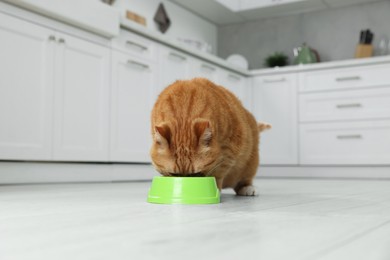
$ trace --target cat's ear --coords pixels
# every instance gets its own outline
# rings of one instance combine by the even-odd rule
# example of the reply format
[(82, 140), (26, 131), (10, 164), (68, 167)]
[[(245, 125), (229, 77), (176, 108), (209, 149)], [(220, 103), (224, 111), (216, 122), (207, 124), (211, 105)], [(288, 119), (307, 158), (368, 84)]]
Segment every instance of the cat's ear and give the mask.
[(162, 124), (158, 126), (155, 126), (155, 141), (160, 145), (169, 145), (171, 140), (171, 132), (169, 126), (165, 124)]
[(205, 146), (209, 146), (211, 142), (212, 138), (212, 133), (210, 123), (208, 120), (199, 120), (194, 123), (194, 128), (195, 134), (197, 138), (198, 142), (198, 144)]

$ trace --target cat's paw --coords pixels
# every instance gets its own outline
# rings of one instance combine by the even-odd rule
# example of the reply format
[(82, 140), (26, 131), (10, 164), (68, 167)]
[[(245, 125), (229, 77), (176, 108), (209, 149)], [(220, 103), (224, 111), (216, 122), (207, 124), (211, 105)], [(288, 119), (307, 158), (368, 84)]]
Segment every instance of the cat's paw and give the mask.
[(254, 196), (258, 195), (258, 194), (255, 187), (251, 185), (247, 186), (245, 186), (239, 189), (241, 190), (238, 190), (237, 195), (242, 196)]

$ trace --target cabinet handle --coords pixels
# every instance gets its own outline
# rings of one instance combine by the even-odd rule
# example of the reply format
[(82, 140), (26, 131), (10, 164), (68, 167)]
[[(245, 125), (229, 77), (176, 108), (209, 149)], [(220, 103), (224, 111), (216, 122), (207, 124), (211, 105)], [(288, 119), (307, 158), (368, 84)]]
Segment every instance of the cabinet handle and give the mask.
[(148, 50), (148, 47), (145, 46), (141, 44), (131, 41), (126, 41), (126, 44), (130, 45), (135, 46), (143, 50), (144, 51)]
[(188, 59), (186, 57), (173, 52), (171, 52), (170, 51), (169, 56), (172, 56), (180, 59), (184, 61)]
[(339, 135), (338, 134), (337, 139), (343, 140), (341, 139), (362, 139), (362, 135), (358, 134), (354, 134), (356, 135)]
[(216, 68), (208, 65), (206, 64), (202, 64), (201, 67), (208, 69), (212, 71), (216, 71)]
[(238, 76), (233, 74), (228, 74), (228, 78), (235, 79), (233, 80), (240, 81), (241, 79), (242, 78)]
[(282, 77), (284, 78), (270, 79), (265, 79), (264, 78), (263, 83), (273, 83), (282, 82), (286, 81), (286, 78)]
[(339, 82), (348, 81), (352, 81), (361, 80), (361, 77), (359, 76), (353, 76), (349, 77), (344, 77), (336, 78), (336, 81)]
[(50, 35), (48, 39), (50, 40), (48, 41), (55, 41), (56, 39), (57, 38), (53, 35)]
[(61, 38), (59, 40), (60, 45), (61, 44), (65, 44), (66, 43), (65, 39)]
[(149, 69), (149, 66), (145, 64), (131, 60), (128, 60), (128, 64), (130, 64), (138, 66), (143, 68), (144, 69)]
[(340, 104), (335, 106), (340, 109), (349, 108), (356, 108), (361, 107), (363, 106), (359, 103), (353, 103), (349, 104)]

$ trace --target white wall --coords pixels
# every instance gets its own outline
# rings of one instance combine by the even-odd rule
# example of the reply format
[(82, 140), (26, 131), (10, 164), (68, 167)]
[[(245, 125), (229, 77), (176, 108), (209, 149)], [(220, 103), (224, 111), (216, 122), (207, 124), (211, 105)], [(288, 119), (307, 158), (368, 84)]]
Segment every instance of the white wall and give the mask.
[(184, 38), (205, 41), (212, 45), (212, 53), (217, 53), (217, 26), (214, 24), (205, 20), (181, 7), (167, 0), (116, 0), (113, 5), (121, 10), (124, 17), (125, 15), (126, 9), (135, 12), (140, 15), (145, 17), (147, 21), (147, 28), (156, 31), (158, 31), (156, 24), (153, 19), (159, 4), (163, 3), (167, 12), (167, 13), (171, 20), (171, 26), (165, 34), (166, 35), (173, 39)]
[(311, 47), (318, 51), (322, 61), (329, 61), (351, 59), (354, 57), (355, 48), (358, 42), (360, 30), (369, 29), (374, 32), (374, 48), (382, 37), (390, 38), (390, 1), (382, 1), (323, 10), (296, 15), (252, 21), (244, 23), (221, 26), (219, 29), (219, 40), (218, 53), (220, 57), (225, 58), (234, 53), (240, 54), (244, 56), (248, 59), (251, 69), (263, 68), (265, 58), (269, 55), (277, 51), (285, 52), (293, 61), (293, 48), (300, 46), (305, 42)]

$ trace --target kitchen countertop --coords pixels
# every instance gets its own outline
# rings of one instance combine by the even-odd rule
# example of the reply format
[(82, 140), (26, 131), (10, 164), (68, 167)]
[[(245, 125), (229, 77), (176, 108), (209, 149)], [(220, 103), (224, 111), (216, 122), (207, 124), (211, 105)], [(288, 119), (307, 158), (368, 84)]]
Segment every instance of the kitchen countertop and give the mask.
[(128, 20), (124, 17), (122, 17), (120, 23), (122, 28), (138, 34), (153, 40), (164, 44), (194, 56), (222, 67), (233, 71), (246, 76), (250, 76), (251, 75), (249, 71), (242, 68), (237, 67), (233, 64), (229, 64), (226, 60), (219, 57), (215, 55), (205, 52), (199, 51), (193, 48), (188, 47), (185, 45), (167, 36), (157, 32), (153, 31), (135, 23)]
[(390, 63), (390, 55), (386, 56), (382, 56), (366, 58), (356, 59), (352, 59), (335, 61), (331, 61), (311, 64), (304, 64), (275, 68), (267, 68), (248, 71), (251, 76), (271, 75), (286, 73), (294, 73), (298, 72), (311, 71), (336, 68), (351, 67), (379, 64)]
[(121, 19), (121, 28), (125, 29), (151, 39), (182, 51), (217, 65), (236, 72), (246, 76), (260, 76), (273, 75), (287, 73), (293, 73), (307, 71), (347, 67), (353, 67), (357, 66), (378, 64), (385, 63), (390, 63), (390, 56), (371, 57), (371, 58), (354, 59), (335, 61), (331, 61), (312, 64), (304, 64), (275, 68), (265, 68), (253, 70), (246, 70), (230, 64), (225, 60), (212, 54), (195, 50), (184, 45), (179, 42), (177, 42), (170, 38), (157, 32), (147, 29), (142, 26), (130, 21), (123, 17)]

